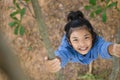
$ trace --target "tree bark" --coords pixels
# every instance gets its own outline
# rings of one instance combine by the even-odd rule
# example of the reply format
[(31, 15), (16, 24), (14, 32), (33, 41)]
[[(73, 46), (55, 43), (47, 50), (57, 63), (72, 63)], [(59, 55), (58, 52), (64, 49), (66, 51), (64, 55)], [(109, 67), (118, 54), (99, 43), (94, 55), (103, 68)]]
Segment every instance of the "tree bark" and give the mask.
[(14, 54), (12, 50), (13, 50), (15, 49), (11, 49), (10, 45), (8, 44), (7, 43), (6, 39), (4, 38), (2, 33), (1, 32), (0, 30), (0, 67), (7, 75), (9, 79), (10, 80), (29, 80), (27, 76), (26, 77), (20, 65), (20, 63), (17, 56)]
[(5, 26), (9, 25), (8, 24), (7, 21), (8, 23), (7, 19), (8, 21), (8, 16), (5, 14), (9, 14), (5, 12), (8, 10), (8, 4), (12, 4), (12, 0), (0, 0), (0, 68), (1, 68), (4, 73), (5, 71), (5, 75), (8, 75), (5, 77), (9, 77), (6, 79), (13, 80), (29, 80), (27, 76), (25, 74), (21, 67), (18, 57), (14, 54), (12, 50), (15, 50), (11, 48), (10, 44), (7, 44), (7, 39), (5, 38), (5, 34), (4, 34), (1, 32), (5, 30), (3, 30)]
[[(109, 80), (117, 80), (117, 77), (120, 75), (118, 75), (120, 68), (120, 58), (118, 58), (114, 56), (113, 57), (112, 61), (113, 61), (112, 71), (109, 77)], [(117, 39), (116, 42), (120, 44), (120, 29), (118, 29), (118, 34), (117, 32), (116, 39)]]
[(40, 35), (43, 41), (43, 44), (47, 51), (47, 53), (50, 59), (54, 58), (56, 56), (53, 54), (54, 52), (49, 38), (48, 33), (47, 27), (43, 19), (44, 19), (42, 15), (42, 12), (40, 7), (39, 4), (38, 0), (31, 0), (34, 12), (37, 23), (39, 27), (39, 29)]
[[(31, 0), (33, 8), (37, 23), (39, 27), (40, 36), (42, 37), (44, 47), (46, 48), (49, 59), (51, 59), (55, 58), (54, 52), (49, 38), (48, 33), (47, 27), (44, 21), (44, 20), (41, 9), (39, 5), (39, 4), (38, 0)], [(57, 78), (57, 80), (64, 80), (64, 75), (63, 77), (62, 71), (59, 71), (56, 76)]]

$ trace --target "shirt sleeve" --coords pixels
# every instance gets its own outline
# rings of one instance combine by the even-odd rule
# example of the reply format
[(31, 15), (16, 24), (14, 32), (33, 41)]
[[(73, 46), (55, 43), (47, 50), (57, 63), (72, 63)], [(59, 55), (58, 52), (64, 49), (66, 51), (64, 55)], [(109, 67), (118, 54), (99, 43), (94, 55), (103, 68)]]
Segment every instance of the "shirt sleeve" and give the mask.
[(69, 52), (67, 48), (68, 44), (68, 42), (66, 40), (65, 34), (62, 39), (62, 40), (61, 44), (55, 52), (55, 56), (59, 57), (61, 60), (61, 67), (65, 67), (65, 64), (66, 66), (69, 60)]
[(112, 57), (109, 52), (108, 49), (108, 48), (110, 44), (111, 46), (112, 42), (107, 42), (101, 37), (99, 37), (98, 40), (98, 52), (102, 58), (104, 58), (108, 59)]

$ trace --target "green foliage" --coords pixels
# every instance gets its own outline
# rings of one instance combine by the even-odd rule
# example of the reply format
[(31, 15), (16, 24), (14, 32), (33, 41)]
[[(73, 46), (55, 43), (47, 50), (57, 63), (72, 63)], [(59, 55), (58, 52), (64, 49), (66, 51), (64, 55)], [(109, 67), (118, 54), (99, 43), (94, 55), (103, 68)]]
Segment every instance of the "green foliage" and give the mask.
[(19, 27), (20, 26), (16, 26), (14, 30), (14, 34), (18, 35)]
[[(100, 4), (97, 4), (97, 0), (89, 0), (89, 5), (87, 5), (84, 7), (85, 9), (90, 11), (91, 13), (90, 12), (90, 17), (92, 17), (92, 18), (96, 16), (97, 15), (101, 15), (102, 17), (102, 21), (105, 22), (107, 21), (107, 15), (106, 11), (109, 9), (113, 8), (113, 7), (118, 11), (120, 12), (120, 9), (117, 8), (117, 2), (118, 1), (114, 2), (110, 0), (101, 0)], [(101, 5), (102, 2), (104, 5)]]
[(107, 8), (111, 8), (115, 6), (117, 6), (117, 2), (113, 2), (109, 4), (108, 3)]
[(91, 12), (90, 15), (90, 17), (94, 17), (95, 13), (93, 12)]
[(79, 76), (79, 79), (90, 80), (96, 80), (95, 76), (92, 74), (86, 73), (88, 74), (82, 75), (84, 76)]
[(26, 3), (30, 2), (30, 0), (25, 0)]
[(20, 15), (22, 19), (26, 11), (26, 9), (24, 8), (20, 10)]
[(24, 27), (22, 26), (20, 26), (20, 35), (23, 35), (24, 33)]
[(10, 27), (16, 26), (14, 25), (17, 25), (17, 22), (15, 21), (11, 22), (8, 24)]
[(90, 10), (91, 9), (91, 5), (87, 5), (84, 7), (86, 10)]
[[(23, 7), (23, 8), (20, 7), (20, 3), (19, 5), (18, 2), (15, 0), (13, 0), (14, 7), (10, 7), (14, 10), (10, 15), (10, 17), (11, 17), (13, 21), (8, 24), (12, 29), (14, 26), (14, 34), (19, 35), (17, 34), (24, 35), (25, 29), (24, 31), (24, 27), (21, 22), (22, 22), (22, 20), (26, 12), (26, 8)], [(27, 2), (30, 0), (25, 0)]]
[(102, 9), (99, 5), (95, 12), (97, 15), (101, 13), (102, 11)]
[(31, 51), (33, 49), (32, 46), (29, 46), (28, 49), (28, 51)]
[(106, 13), (105, 11), (102, 15), (102, 21), (105, 22), (106, 22), (107, 18)]
[(96, 0), (89, 0), (89, 3), (92, 5), (96, 5)]
[(103, 76), (97, 75), (99, 76), (95, 75), (88, 73), (87, 73), (84, 75), (78, 76), (77, 80), (78, 79), (82, 80), (80, 79), (85, 80), (105, 80), (101, 77)]

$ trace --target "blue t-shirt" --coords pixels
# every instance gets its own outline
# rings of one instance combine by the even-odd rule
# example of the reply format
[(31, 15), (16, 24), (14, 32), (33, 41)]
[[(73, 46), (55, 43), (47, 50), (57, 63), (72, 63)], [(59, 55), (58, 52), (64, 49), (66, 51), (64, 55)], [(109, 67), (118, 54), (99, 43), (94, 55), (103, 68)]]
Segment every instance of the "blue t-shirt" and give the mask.
[(92, 61), (98, 58), (99, 54), (102, 58), (110, 59), (112, 57), (109, 53), (108, 50), (108, 46), (113, 43), (109, 42), (106, 42), (102, 37), (98, 36), (97, 35), (97, 40), (94, 44), (94, 45), (89, 52), (85, 55), (83, 55), (79, 53), (75, 50), (73, 48), (69, 43), (67, 40), (67, 38), (65, 34), (62, 39), (62, 41), (60, 45), (56, 51), (55, 50), (55, 55), (59, 57), (61, 60), (61, 66), (64, 67), (65, 67), (65, 65), (69, 62), (77, 62), (83, 64), (88, 64)]

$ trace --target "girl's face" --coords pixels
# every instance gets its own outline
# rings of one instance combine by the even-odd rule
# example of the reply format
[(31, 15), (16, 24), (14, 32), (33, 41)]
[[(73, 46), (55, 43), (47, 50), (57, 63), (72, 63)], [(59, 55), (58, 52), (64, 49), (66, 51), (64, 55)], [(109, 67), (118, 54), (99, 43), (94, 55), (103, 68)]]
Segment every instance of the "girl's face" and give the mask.
[(70, 43), (76, 51), (83, 55), (87, 54), (90, 49), (91, 49), (92, 45), (92, 39), (93, 41), (91, 33), (85, 28), (77, 28), (75, 29), (74, 29), (70, 36)]

